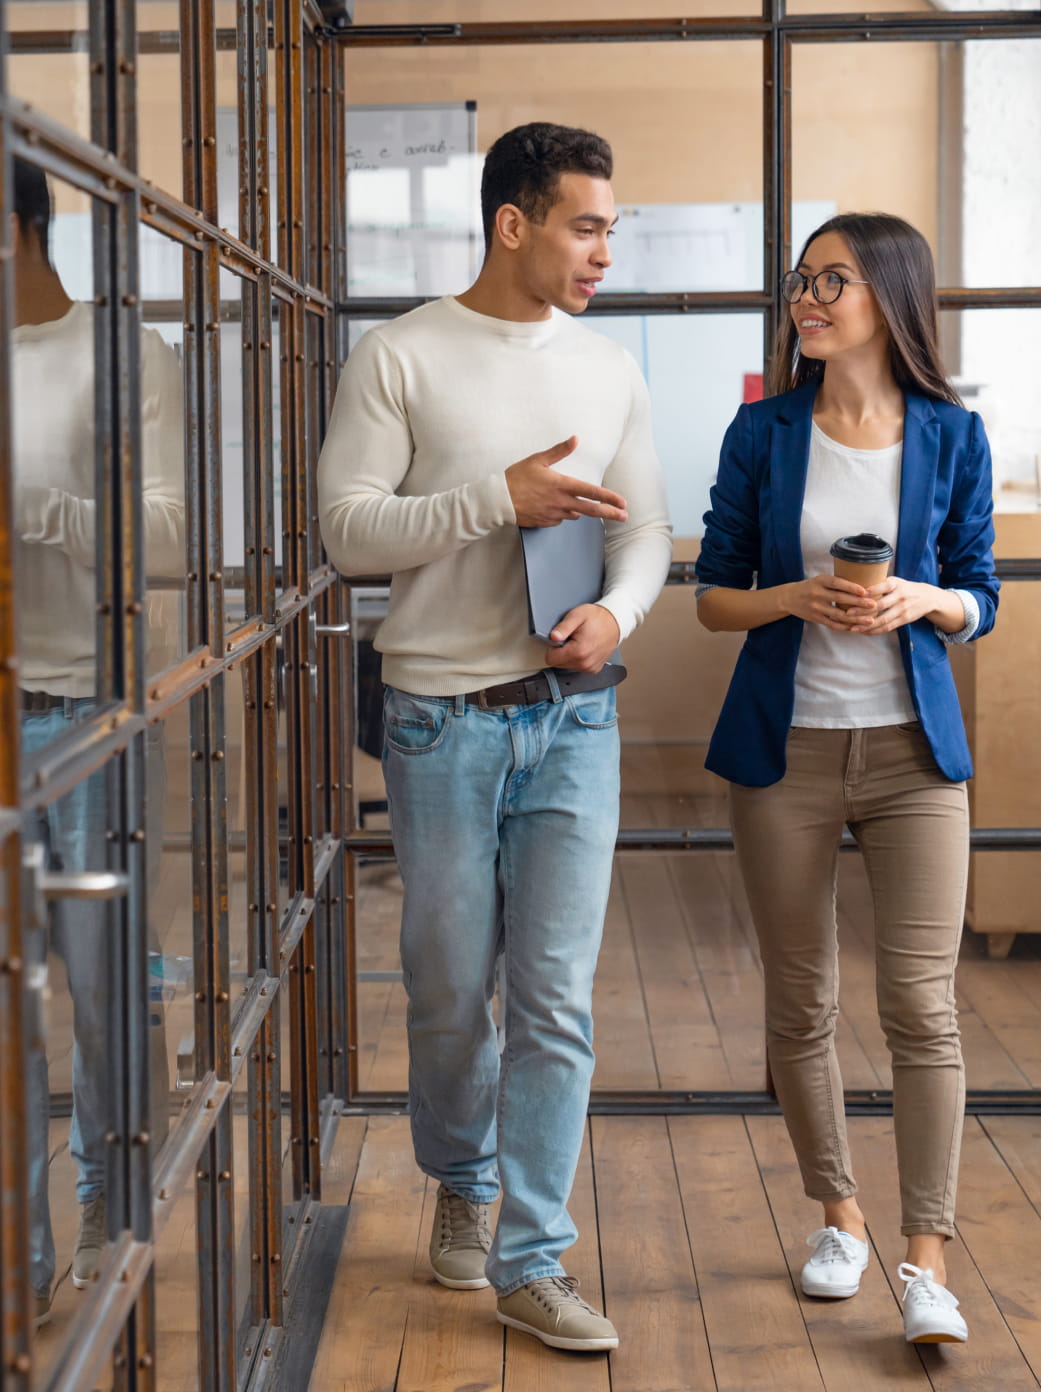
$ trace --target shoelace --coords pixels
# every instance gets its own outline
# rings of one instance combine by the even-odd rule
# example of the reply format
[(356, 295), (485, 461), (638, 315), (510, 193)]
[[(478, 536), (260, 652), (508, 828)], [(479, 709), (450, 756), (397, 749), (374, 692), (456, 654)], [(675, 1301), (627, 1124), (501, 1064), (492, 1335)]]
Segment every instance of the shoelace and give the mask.
[(542, 1287), (548, 1286), (555, 1289), (559, 1297), (568, 1303), (572, 1303), (592, 1314), (597, 1314), (578, 1294), (577, 1288), (580, 1283), (579, 1278), (571, 1276), (561, 1276), (557, 1277), (542, 1278), (535, 1283), (537, 1296), (547, 1309), (552, 1308), (555, 1302), (549, 1298), (549, 1291)]
[(470, 1245), (487, 1250), (491, 1240), (487, 1217), (487, 1205), (473, 1203), (454, 1193), (446, 1191), (443, 1195), (441, 1238), (455, 1247)]
[(898, 1274), (905, 1284), (901, 1300), (906, 1301), (909, 1295), (918, 1303), (928, 1307), (950, 1309), (957, 1308), (959, 1302), (949, 1291), (935, 1282), (932, 1269), (921, 1269), (909, 1263), (903, 1262), (898, 1269)]
[(857, 1248), (846, 1245), (855, 1241), (851, 1235), (841, 1233), (834, 1225), (816, 1231), (806, 1239), (808, 1246), (816, 1249), (819, 1242), (821, 1244), (819, 1250), (814, 1251), (813, 1260), (823, 1265), (838, 1262), (844, 1262), (857, 1259)]

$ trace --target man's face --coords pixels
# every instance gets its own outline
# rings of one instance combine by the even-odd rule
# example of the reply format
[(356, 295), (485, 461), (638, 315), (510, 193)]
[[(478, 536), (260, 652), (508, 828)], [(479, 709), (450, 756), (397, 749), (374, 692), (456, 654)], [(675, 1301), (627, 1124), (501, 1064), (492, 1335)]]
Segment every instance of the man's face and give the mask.
[(560, 177), (556, 200), (541, 225), (524, 219), (518, 264), (526, 291), (533, 297), (570, 313), (581, 313), (596, 293), (596, 289), (612, 259), (608, 247), (608, 239), (617, 217), (612, 191), (608, 180), (570, 171)]

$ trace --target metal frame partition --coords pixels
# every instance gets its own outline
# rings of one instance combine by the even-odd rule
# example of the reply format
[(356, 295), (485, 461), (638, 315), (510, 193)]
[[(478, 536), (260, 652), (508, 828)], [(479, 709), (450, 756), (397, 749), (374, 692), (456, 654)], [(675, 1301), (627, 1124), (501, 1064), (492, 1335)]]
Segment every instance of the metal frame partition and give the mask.
[[(273, 1385), (284, 1344), (285, 1301), (294, 1291), (321, 1191), (321, 1141), (330, 1137), (334, 1094), (344, 1095), (346, 959), (335, 925), (343, 896), (340, 714), (350, 691), (338, 586), (319, 549), (313, 473), (336, 372), (334, 305), (342, 247), (339, 64), (312, 0), (236, 0), (233, 27), (218, 0), (181, 0), (177, 30), (138, 33), (149, 12), (129, 0), (99, 0), (89, 6), (89, 32), (27, 30), (10, 25), (10, 6), (0, 4), (3, 69), (25, 55), (86, 54), (90, 75), (89, 137), (71, 131), (0, 88), (3, 208), (10, 211), (14, 155), (93, 197), (97, 404), (99, 695), (97, 711), (37, 759), (21, 761), (18, 748), (17, 579), (13, 572), (11, 219), (4, 215), (0, 313), (0, 681), (5, 736), (0, 744), (0, 1028), (2, 1231), (0, 1238), (0, 1381), (15, 1389), (154, 1388), (162, 1385), (165, 1290), (156, 1277), (156, 1255), (178, 1200), (194, 1195), (197, 1384), (215, 1390)], [(108, 774), (113, 910), (114, 1092), (106, 1174), (109, 1242), (100, 1271), (43, 1367), (33, 1329), (28, 1268), (25, 980), (22, 924), (30, 904), (56, 888), (23, 870), (22, 819), (103, 767)], [(184, 902), (191, 905), (194, 1033), (193, 1094), (154, 1162), (148, 1145), (148, 960), (145, 789), (145, 731), (187, 711), (191, 814)], [(142, 319), (175, 317), (164, 306), (142, 304), (138, 226), (180, 246), (182, 259), (186, 552), (182, 594), (188, 641), (177, 664), (146, 677), (139, 350)], [(139, 85), (143, 55), (180, 55), (182, 176), (178, 196), (141, 175), (137, 119), (150, 94)], [(244, 567), (224, 565), (221, 322), (241, 326)], [(238, 130), (238, 234), (218, 225), (217, 60), (235, 53)], [(231, 682), (242, 685), (243, 831), (230, 832), (227, 702)], [(232, 993), (229, 850), (245, 856), (245, 987)], [(269, 235), (273, 164), (269, 159), (269, 100), (277, 150), (277, 246)], [(245, 618), (228, 621), (226, 596), (243, 593)], [(281, 398), (281, 439), (273, 437), (274, 396)]]
[[(798, 44), (1041, 38), (1041, 10), (938, 13), (789, 14), (784, 0), (764, 0), (761, 15), (730, 18), (666, 18), (363, 25), (338, 31), (344, 49), (421, 47), (432, 50), (469, 46), (641, 43), (656, 44), (742, 40), (760, 43), (762, 50), (762, 178), (764, 219), (762, 287), (758, 290), (602, 293), (586, 312), (591, 316), (761, 313), (764, 321), (764, 360), (769, 356), (777, 328), (778, 300), (772, 289), (790, 264), (792, 181), (792, 55)], [(594, 1088), (591, 1113), (742, 1113), (778, 1110), (767, 1077), (762, 1092), (633, 1092)], [(733, 849), (727, 828), (671, 827), (621, 830), (617, 851), (724, 851)], [(946, 285), (939, 291), (940, 309), (1041, 307), (1041, 288), (1032, 286), (973, 288)], [(364, 1112), (401, 1110), (405, 1095), (362, 1089), (359, 1082), (357, 1016), (352, 999), (349, 1021), (349, 1105)], [(1041, 1092), (1027, 1091), (970, 1091), (966, 1105), (971, 1112), (1041, 1113)], [(973, 850), (1041, 850), (1041, 828), (976, 828), (972, 834)], [(424, 302), (419, 298), (349, 297), (336, 307), (343, 320), (392, 318)], [(349, 865), (361, 857), (391, 856), (390, 836), (364, 830), (352, 814), (345, 838)], [(846, 1091), (847, 1108), (852, 1114), (890, 1113), (891, 1092)], [(1008, 579), (1041, 580), (1041, 558), (999, 563), (999, 574)], [(693, 585), (693, 565), (674, 561), (668, 584)], [(385, 576), (352, 578), (348, 585), (361, 588), (387, 582)], [(352, 955), (355, 936), (353, 903), (348, 903), (348, 944)], [(856, 849), (848, 836), (843, 850)]]

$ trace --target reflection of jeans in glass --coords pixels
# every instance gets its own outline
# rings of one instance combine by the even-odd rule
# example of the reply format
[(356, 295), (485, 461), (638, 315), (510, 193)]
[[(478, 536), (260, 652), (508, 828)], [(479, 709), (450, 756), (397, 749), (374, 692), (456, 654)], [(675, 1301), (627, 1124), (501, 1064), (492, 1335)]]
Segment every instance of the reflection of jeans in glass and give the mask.
[[(77, 1168), (76, 1200), (84, 1204), (105, 1191), (105, 1137), (110, 1118), (108, 1023), (109, 1005), (108, 906), (104, 901), (69, 899), (49, 905), (49, 945), (42, 932), (31, 933), (30, 966), (45, 961), (47, 947), (64, 960), (73, 1009), (73, 1109), (68, 1143)], [(105, 773), (99, 771), (29, 819), (27, 837), (44, 843), (46, 867), (71, 873), (106, 869), (106, 824)], [(42, 1047), (33, 1047), (28, 1060), (28, 1123), (30, 1166), (30, 1239), (32, 1287), (38, 1291), (50, 1287), (56, 1267), (48, 1197), (50, 1098), (46, 1055)], [(21, 715), (22, 752), (32, 754), (64, 733), (72, 719), (81, 719), (93, 706), (92, 699), (72, 702), (47, 713)]]
[[(502, 1185), (503, 1203), (486, 1273), (500, 1293), (561, 1270), (560, 1254), (575, 1241), (576, 1230), (566, 1208), (581, 1147), (593, 1066), (591, 1000), (618, 820), (618, 739), (613, 688), (531, 705), (484, 710), (455, 698), (419, 698), (388, 688), (384, 761), (395, 848), (405, 889), (401, 944), (404, 979), (409, 996), (410, 1108), (416, 1158), (420, 1168), (471, 1201), (490, 1201)], [(499, 950), (505, 957), (505, 1043), (501, 1063), (491, 1005)]]

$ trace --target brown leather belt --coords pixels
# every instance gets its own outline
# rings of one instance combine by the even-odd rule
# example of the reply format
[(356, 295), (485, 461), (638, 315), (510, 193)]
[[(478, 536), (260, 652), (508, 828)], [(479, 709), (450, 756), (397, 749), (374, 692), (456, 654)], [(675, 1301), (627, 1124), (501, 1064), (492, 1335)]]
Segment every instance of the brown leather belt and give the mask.
[(546, 670), (553, 672), (561, 696), (593, 691), (615, 686), (626, 677), (626, 669), (621, 663), (612, 663), (605, 666), (599, 673), (579, 672), (566, 669), (547, 669), (524, 678), (465, 694), (467, 704), (477, 705), (483, 709), (498, 708), (513, 705), (530, 705), (553, 699), (553, 693)]

